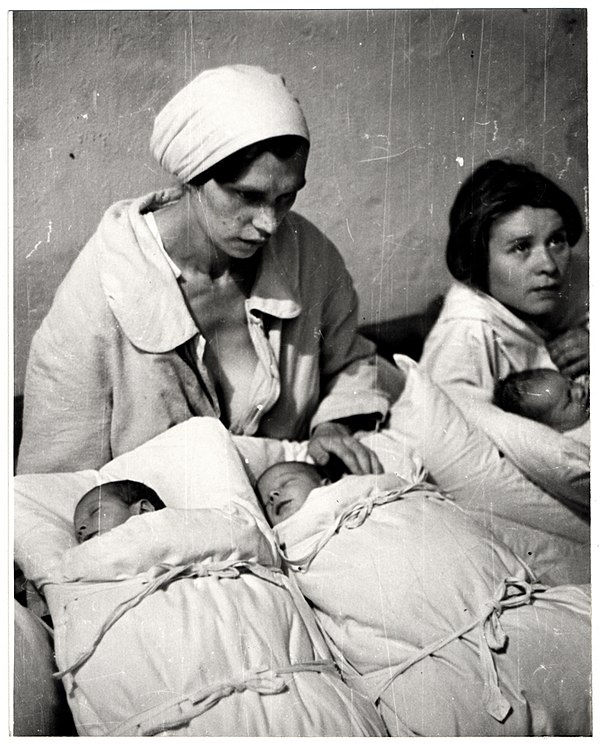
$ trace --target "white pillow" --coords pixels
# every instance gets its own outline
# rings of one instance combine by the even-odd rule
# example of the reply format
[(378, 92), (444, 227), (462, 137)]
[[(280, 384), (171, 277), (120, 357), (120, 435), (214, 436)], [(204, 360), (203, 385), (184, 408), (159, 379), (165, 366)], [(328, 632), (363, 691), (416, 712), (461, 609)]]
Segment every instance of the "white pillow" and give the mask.
[(396, 446), (416, 451), (420, 456), (432, 480), (467, 511), (491, 529), (535, 570), (539, 578), (553, 584), (590, 582), (590, 527), (585, 518), (532, 483), (509, 460), (505, 459), (484, 433), (469, 424), (452, 400), (409, 357), (394, 355), (395, 362), (407, 375), (405, 390), (391, 409), (388, 431), (383, 433), (397, 442)]
[(241, 504), (262, 523), (266, 522), (240, 458), (228, 432), (216, 418), (196, 417), (176, 426), (103, 466), (99, 471), (91, 470), (69, 473), (19, 475), (14, 478), (15, 532), (15, 559), (28, 578), (40, 587), (53, 576), (64, 551), (76, 544), (72, 521), (75, 505), (82, 495), (98, 484), (121, 479), (139, 480), (154, 489), (167, 506), (185, 509), (214, 507), (219, 508), (233, 504)]

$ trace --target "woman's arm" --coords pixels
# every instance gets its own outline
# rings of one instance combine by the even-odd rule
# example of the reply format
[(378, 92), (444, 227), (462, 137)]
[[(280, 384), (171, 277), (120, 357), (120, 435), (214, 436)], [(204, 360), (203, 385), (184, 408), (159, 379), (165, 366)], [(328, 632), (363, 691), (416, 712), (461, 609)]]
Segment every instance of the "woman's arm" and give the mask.
[(478, 321), (464, 322), (455, 321), (443, 324), (443, 333), (438, 326), (427, 343), (420, 366), (440, 386), (459, 408), (469, 423), (481, 429), (503, 454), (511, 461), (533, 482), (559, 499), (585, 506), (589, 505), (589, 458), (584, 448), (558, 432), (534, 421), (502, 411), (492, 403), (494, 380), (504, 377), (511, 369), (490, 325)]
[(319, 265), (312, 270), (319, 275), (319, 297), (309, 298), (321, 304), (320, 329), (320, 356), (319, 363), (321, 400), (311, 422), (311, 429), (324, 422), (339, 421), (350, 417), (369, 416), (384, 419), (391, 405), (399, 396), (404, 386), (405, 377), (394, 365), (377, 355), (375, 344), (358, 333), (358, 319), (359, 303), (352, 279), (341, 256), (335, 247), (328, 241), (318, 256)]
[(311, 433), (308, 452), (318, 464), (324, 465), (332, 454), (340, 458), (352, 474), (381, 473), (381, 466), (375, 454), (354, 436), (358, 422), (370, 421), (372, 426), (385, 418), (391, 404), (399, 397), (404, 385), (404, 375), (387, 361), (377, 356), (374, 344), (357, 333), (358, 299), (350, 276), (336, 249), (331, 245), (331, 251), (320, 271), (325, 275), (320, 348), (320, 373), (322, 397), (311, 422)]
[(108, 340), (101, 332), (99, 319), (106, 310), (101, 302), (89, 276), (82, 278), (81, 272), (77, 271), (66, 278), (59, 290), (50, 311), (33, 339), (28, 362), (25, 382), (23, 436), (20, 448), (17, 469), (17, 473), (66, 472), (99, 467), (111, 459), (110, 437), (111, 433), (112, 401), (110, 376), (106, 368), (105, 357)]

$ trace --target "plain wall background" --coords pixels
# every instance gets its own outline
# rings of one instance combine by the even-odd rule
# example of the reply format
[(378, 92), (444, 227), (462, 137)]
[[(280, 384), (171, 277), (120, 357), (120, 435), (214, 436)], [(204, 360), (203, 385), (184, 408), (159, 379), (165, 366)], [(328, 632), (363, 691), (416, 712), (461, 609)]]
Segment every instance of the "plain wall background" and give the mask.
[[(20, 11), (13, 13), (15, 388), (21, 393), (30, 339), (46, 313), (59, 283), (111, 202), (140, 195), (173, 182), (150, 156), (148, 144), (154, 117), (171, 96), (205, 68), (236, 62), (261, 65), (273, 72), (280, 72), (303, 106), (312, 135), (307, 185), (294, 208), (312, 220), (338, 245), (355, 280), (365, 323), (420, 313), (450, 282), (444, 259), (448, 211), (460, 184), (483, 159), (505, 156), (528, 160), (559, 182), (575, 198), (587, 220), (587, 34), (585, 9), (473, 10), (396, 10), (332, 11)], [(587, 242), (584, 238), (575, 253), (573, 301), (587, 302)]]

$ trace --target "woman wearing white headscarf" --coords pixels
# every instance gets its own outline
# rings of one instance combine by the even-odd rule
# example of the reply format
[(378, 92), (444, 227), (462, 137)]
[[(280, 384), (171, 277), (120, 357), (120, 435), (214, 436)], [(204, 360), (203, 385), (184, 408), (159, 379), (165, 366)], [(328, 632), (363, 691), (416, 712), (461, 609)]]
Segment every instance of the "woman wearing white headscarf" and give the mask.
[(302, 111), (281, 77), (254, 66), (236, 65), (205, 71), (178, 93), (157, 116), (150, 146), (157, 161), (180, 181), (182, 186), (113, 205), (72, 266), (32, 344), (25, 383), (24, 433), (18, 460), (18, 472), (52, 472), (96, 468), (191, 416), (216, 416), (234, 433), (284, 439), (310, 439), (309, 452), (321, 464), (333, 453), (341, 458), (353, 473), (376, 472), (381, 468), (375, 455), (352, 436), (356, 423), (383, 417), (403, 386), (399, 373), (374, 355), (374, 346), (356, 333), (357, 297), (340, 253), (311, 223), (289, 210), (303, 185), (310, 138)]

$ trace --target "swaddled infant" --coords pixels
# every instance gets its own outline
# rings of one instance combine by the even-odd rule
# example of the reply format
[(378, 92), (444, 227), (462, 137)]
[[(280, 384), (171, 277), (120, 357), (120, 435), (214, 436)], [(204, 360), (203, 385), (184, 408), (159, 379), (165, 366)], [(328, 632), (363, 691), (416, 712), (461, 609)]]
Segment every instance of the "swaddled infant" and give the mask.
[[(365, 697), (360, 698), (343, 683), (309, 608), (278, 567), (277, 553), (252, 513), (241, 504), (191, 509), (167, 508), (154, 490), (137, 481), (121, 480), (100, 485), (85, 493), (76, 505), (73, 522), (79, 545), (67, 550), (61, 565), (61, 584), (53, 585), (57, 662), (80, 735), (144, 736), (167, 734), (197, 736), (381, 736), (385, 728), (374, 707)], [(130, 519), (145, 514), (141, 521)]]
[(305, 462), (292, 461), (277, 463), (270, 467), (262, 473), (257, 482), (256, 487), (262, 504), (271, 525), (275, 526), (298, 511), (304, 503), (312, 490), (331, 482), (330, 478), (322, 474), (317, 466)]
[(76, 505), (74, 516), (74, 528), (78, 542), (82, 543), (98, 535), (102, 534), (127, 521), (130, 517), (162, 509), (166, 506), (153, 489), (138, 481), (126, 480), (119, 480), (97, 486), (86, 492)]
[[(392, 736), (589, 735), (589, 720), (587, 671), (590, 657), (589, 588), (572, 586), (549, 588), (539, 583), (521, 559), (434, 487), (416, 476), (413, 483), (384, 476), (347, 476), (334, 484), (314, 465), (296, 461), (278, 463), (263, 471), (255, 487), (290, 571), (319, 618), (323, 630), (339, 653), (338, 663), (350, 683), (367, 690), (380, 711)], [(568, 687), (569, 701), (561, 696)]]

